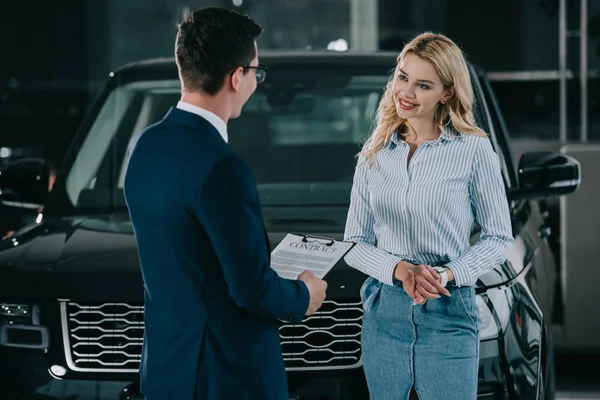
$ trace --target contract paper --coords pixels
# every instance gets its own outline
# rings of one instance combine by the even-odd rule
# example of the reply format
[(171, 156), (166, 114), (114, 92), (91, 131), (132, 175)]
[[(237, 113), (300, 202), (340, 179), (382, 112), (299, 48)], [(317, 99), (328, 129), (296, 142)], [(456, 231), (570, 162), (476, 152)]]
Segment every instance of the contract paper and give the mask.
[(271, 252), (271, 266), (280, 277), (290, 279), (296, 279), (303, 271), (308, 270), (312, 271), (317, 277), (323, 279), (327, 274), (337, 263), (352, 247), (355, 243), (340, 241), (336, 241), (332, 239), (291, 233), (286, 235), (277, 247)]

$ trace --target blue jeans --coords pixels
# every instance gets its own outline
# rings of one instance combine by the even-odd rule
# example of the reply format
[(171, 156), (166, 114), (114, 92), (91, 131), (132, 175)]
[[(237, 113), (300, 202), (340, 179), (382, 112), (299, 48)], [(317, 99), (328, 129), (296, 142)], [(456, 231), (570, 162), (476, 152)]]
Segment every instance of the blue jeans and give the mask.
[(362, 337), (363, 364), (371, 400), (404, 400), (408, 398), (411, 387), (415, 388), (420, 400), (473, 400), (477, 398), (480, 319), (473, 287), (448, 287), (451, 297), (442, 296), (438, 299), (430, 299), (423, 305), (413, 305), (413, 300), (401, 286), (390, 286), (370, 277), (363, 284), (361, 290), (364, 311)]

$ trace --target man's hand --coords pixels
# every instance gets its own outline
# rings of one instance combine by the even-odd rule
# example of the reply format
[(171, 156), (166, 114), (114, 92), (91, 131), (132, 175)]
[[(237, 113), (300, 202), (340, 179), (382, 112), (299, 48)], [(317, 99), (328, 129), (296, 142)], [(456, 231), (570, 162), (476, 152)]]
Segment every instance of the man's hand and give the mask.
[(313, 315), (321, 306), (326, 297), (327, 282), (324, 281), (318, 278), (310, 271), (305, 271), (299, 275), (297, 279), (303, 281), (306, 285), (309, 291), (310, 295), (309, 306), (305, 316)]

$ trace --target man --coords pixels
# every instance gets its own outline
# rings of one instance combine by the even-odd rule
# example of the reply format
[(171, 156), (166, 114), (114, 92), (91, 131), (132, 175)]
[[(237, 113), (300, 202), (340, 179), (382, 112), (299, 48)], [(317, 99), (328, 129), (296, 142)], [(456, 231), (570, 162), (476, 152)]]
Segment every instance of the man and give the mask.
[(278, 319), (296, 322), (316, 311), (325, 299), (326, 283), (307, 271), (296, 280), (280, 279), (270, 267), (270, 251), (268, 238), (263, 226), (258, 194), (250, 168), (227, 144), (227, 121), (239, 116), (243, 106), (266, 73), (258, 63), (256, 39), (263, 30), (249, 18), (226, 9), (206, 8), (196, 12), (179, 26), (175, 52), (182, 88), (182, 100), (158, 123), (147, 128), (133, 144), (125, 181), (125, 195), (134, 229), (145, 286), (145, 334), (140, 371), (142, 392), (148, 400), (235, 399), (281, 400), (289, 398), (278, 330)]

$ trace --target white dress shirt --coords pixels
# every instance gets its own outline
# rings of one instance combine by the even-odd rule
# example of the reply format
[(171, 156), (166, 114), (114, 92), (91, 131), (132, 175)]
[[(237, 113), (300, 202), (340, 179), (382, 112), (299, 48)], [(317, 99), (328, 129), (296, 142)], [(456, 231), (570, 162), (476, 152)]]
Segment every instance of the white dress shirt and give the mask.
[(188, 112), (196, 114), (203, 118), (213, 125), (217, 130), (226, 142), (228, 142), (228, 138), (227, 127), (226, 123), (219, 117), (215, 114), (205, 109), (198, 106), (187, 103), (188, 102), (178, 101), (177, 108)]

